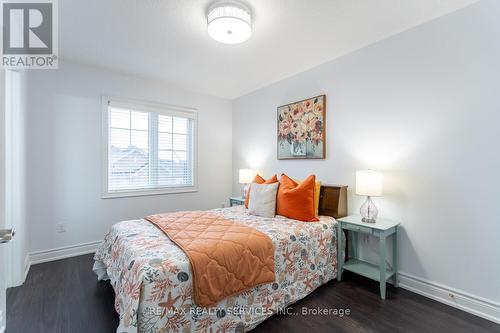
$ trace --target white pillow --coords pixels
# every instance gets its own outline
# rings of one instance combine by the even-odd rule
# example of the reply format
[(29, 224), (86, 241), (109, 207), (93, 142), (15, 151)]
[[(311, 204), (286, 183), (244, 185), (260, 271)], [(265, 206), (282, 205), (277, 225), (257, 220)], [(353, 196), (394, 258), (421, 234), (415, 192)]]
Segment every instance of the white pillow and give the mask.
[(248, 206), (248, 210), (249, 214), (261, 216), (266, 217), (274, 217), (276, 209), (276, 199), (279, 182), (271, 184), (262, 184), (252, 183), (250, 191), (250, 197)]

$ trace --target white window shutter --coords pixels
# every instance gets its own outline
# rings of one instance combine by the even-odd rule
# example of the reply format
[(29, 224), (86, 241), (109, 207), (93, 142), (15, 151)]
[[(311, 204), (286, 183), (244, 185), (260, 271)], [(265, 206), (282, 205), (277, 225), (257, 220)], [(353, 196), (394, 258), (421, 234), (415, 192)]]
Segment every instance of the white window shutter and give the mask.
[(107, 131), (108, 135), (107, 150), (107, 192), (112, 193), (143, 190), (173, 189), (187, 187), (193, 187), (195, 183), (195, 139), (196, 118), (186, 111), (180, 112), (176, 110), (161, 109), (157, 107), (146, 106), (142, 107), (136, 103), (128, 105), (124, 102), (114, 103), (110, 101), (107, 108)]

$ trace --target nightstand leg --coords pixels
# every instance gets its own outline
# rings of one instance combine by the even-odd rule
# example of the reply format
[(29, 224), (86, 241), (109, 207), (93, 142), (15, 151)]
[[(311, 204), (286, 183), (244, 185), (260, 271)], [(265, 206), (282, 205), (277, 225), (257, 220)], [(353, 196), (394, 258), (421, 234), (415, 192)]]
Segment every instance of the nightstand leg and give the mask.
[(380, 294), (382, 299), (385, 299), (386, 293), (386, 236), (384, 235), (380, 235), (379, 247), (380, 265), (379, 263), (380, 275)]
[(396, 226), (395, 232), (393, 235), (393, 250), (392, 248), (393, 254), (393, 269), (394, 273), (393, 278), (393, 283), (396, 288), (399, 286), (398, 265), (398, 232), (399, 228)]
[(339, 281), (341, 281), (342, 271), (343, 273), (343, 267), (342, 269), (344, 259), (342, 250), (343, 248), (342, 243), (343, 245), (342, 238), (342, 230), (341, 221), (336, 224), (338, 225), (337, 236), (337, 268), (338, 266), (337, 279)]

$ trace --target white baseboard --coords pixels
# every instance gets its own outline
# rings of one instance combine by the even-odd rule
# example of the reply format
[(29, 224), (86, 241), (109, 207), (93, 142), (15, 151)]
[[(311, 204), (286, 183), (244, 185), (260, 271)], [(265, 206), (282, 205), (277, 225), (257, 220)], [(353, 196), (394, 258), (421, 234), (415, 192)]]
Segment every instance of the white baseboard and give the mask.
[(29, 254), (29, 264), (32, 265), (72, 257), (95, 252), (101, 243), (101, 241), (92, 242), (86, 243), (63, 247), (53, 249), (34, 252)]
[(405, 273), (399, 273), (400, 287), (440, 302), (459, 309), (500, 324), (500, 304), (462, 291), (430, 281)]

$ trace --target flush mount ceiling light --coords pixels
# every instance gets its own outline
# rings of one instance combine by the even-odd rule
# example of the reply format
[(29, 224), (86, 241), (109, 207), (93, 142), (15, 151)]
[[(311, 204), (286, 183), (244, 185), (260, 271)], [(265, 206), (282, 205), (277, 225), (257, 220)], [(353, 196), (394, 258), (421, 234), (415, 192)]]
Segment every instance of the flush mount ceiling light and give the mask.
[(208, 34), (217, 41), (227, 44), (236, 44), (241, 43), (249, 39), (252, 33), (251, 22), (251, 11), (244, 5), (235, 1), (220, 1), (215, 3), (209, 8), (207, 16), (208, 30)]

